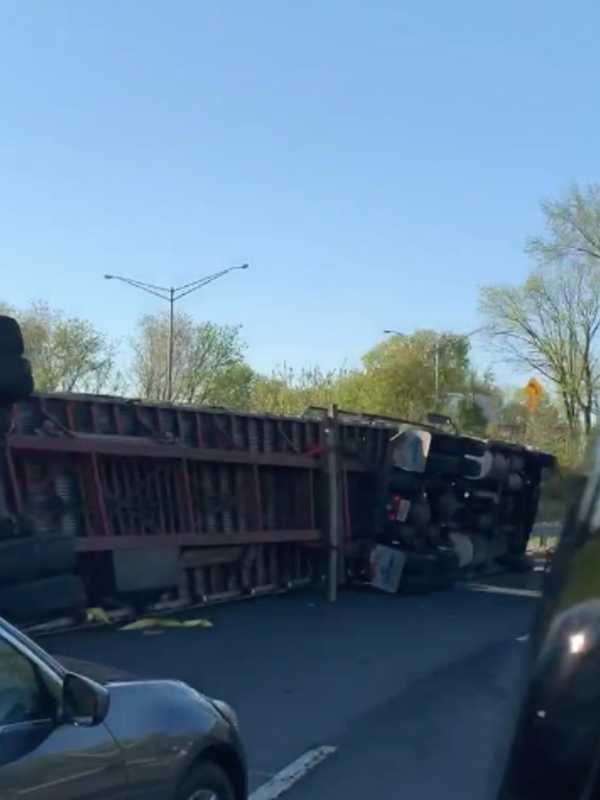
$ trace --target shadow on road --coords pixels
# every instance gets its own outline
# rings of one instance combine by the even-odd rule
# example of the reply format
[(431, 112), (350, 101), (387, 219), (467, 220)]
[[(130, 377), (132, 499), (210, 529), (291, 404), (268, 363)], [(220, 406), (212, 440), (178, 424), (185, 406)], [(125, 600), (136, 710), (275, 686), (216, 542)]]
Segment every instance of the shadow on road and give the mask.
[[(317, 594), (299, 593), (206, 609), (200, 614), (215, 623), (211, 629), (171, 629), (151, 634), (101, 630), (45, 638), (43, 644), (54, 653), (95, 662), (142, 677), (180, 679), (209, 694), (229, 701), (238, 711), (256, 786), (310, 748), (322, 745), (339, 745), (338, 754), (315, 775), (314, 781), (343, 762), (358, 773), (367, 749), (379, 774), (397, 783), (394, 789), (406, 788), (422, 799), (433, 785), (430, 771), (438, 764), (452, 765), (451, 776), (480, 772), (488, 735), (506, 702), (511, 680), (512, 659), (519, 658), (514, 639), (529, 630), (535, 603), (529, 598), (451, 590), (429, 595), (399, 597), (367, 592), (345, 592), (334, 607)], [(299, 796), (312, 777), (293, 791)], [(341, 790), (335, 797), (351, 798)], [(352, 782), (351, 772), (342, 781)]]

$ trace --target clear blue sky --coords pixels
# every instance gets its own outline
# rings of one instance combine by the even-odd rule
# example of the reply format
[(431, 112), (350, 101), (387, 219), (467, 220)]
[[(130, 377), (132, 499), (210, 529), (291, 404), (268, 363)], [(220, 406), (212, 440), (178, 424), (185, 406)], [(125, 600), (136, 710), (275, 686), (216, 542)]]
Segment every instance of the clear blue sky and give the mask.
[[(19, 306), (39, 297), (71, 314), (87, 317), (116, 337), (128, 337), (139, 314), (156, 309), (159, 301), (101, 279), (107, 270), (160, 284), (183, 283), (231, 264), (250, 261), (251, 271), (234, 274), (183, 301), (185, 309), (200, 319), (242, 324), (251, 364), (264, 370), (285, 359), (290, 363), (352, 364), (380, 338), (383, 327), (470, 330), (478, 325), (477, 296), (481, 283), (521, 280), (529, 267), (521, 249), (526, 236), (540, 229), (539, 199), (562, 191), (574, 180), (587, 183), (599, 178), (600, 105), (598, 101), (600, 5), (596, 2), (442, 0), (417, 2), (340, 0), (313, 2), (202, 0), (103, 2), (11, 0), (0, 4), (0, 267), (3, 299)], [(486, 363), (486, 353), (476, 348), (477, 363)]]

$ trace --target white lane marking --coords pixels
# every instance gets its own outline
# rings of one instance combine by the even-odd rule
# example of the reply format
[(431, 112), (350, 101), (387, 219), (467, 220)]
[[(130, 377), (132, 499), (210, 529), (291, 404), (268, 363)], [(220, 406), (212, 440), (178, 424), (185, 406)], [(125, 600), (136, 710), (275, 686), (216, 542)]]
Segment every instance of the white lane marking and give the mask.
[(527, 642), (529, 639), (529, 634), (525, 634), (518, 637), (516, 637), (516, 641), (522, 643)]
[(460, 585), (463, 588), (472, 591), (476, 591), (526, 597), (539, 598), (542, 593), (538, 590), (523, 589), (497, 586), (493, 585), (467, 582)]
[(321, 746), (321, 747), (308, 751), (275, 775), (251, 794), (249, 800), (274, 800), (279, 797), (329, 756), (336, 752), (337, 748), (330, 746)]

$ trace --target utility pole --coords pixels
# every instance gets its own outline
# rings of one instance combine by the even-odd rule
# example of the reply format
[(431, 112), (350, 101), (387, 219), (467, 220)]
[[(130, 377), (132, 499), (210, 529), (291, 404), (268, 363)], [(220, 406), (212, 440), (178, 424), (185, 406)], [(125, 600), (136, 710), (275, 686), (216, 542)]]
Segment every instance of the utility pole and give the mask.
[(174, 314), (175, 292), (174, 288), (170, 288), (169, 293), (169, 306), (170, 310), (169, 317), (169, 329), (168, 352), (168, 371), (167, 382), (168, 386), (167, 391), (168, 400), (171, 401), (172, 395), (172, 383), (173, 361), (174, 337)]
[(109, 274), (104, 275), (105, 280), (117, 280), (167, 301), (169, 305), (169, 330), (167, 354), (167, 401), (171, 402), (173, 394), (173, 370), (174, 348), (174, 304), (187, 295), (192, 293), (212, 282), (235, 270), (244, 270), (248, 268), (249, 264), (243, 264), (225, 269), (184, 285), (176, 287), (162, 287), (121, 276)]

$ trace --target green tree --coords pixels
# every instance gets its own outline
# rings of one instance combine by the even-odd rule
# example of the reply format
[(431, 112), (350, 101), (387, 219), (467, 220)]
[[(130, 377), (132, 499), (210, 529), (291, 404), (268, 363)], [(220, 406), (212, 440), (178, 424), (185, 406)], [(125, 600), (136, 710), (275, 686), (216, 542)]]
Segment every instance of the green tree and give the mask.
[(582, 189), (575, 184), (558, 200), (547, 200), (541, 204), (545, 223), (545, 233), (537, 237), (531, 237), (528, 241), (526, 250), (539, 264), (561, 263), (567, 266), (589, 260), (600, 262), (600, 184), (592, 184)]
[(546, 377), (556, 388), (572, 438), (577, 438), (581, 426), (586, 436), (590, 434), (597, 405), (599, 375), (597, 353), (598, 336), (600, 329), (600, 185), (594, 184), (582, 189), (575, 185), (560, 198), (542, 203), (545, 227), (543, 235), (529, 239), (526, 250), (537, 264), (523, 285), (486, 287), (481, 292), (481, 308), (488, 321), (491, 335), (507, 359), (520, 367), (527, 367)]
[[(196, 323), (188, 314), (175, 314), (173, 344), (173, 384), (172, 401), (189, 404), (227, 405), (231, 400), (236, 406), (244, 402), (244, 392), (250, 392), (251, 374), (243, 359), (245, 346), (240, 337), (239, 326), (221, 326), (210, 322)], [(169, 317), (166, 313), (143, 316), (139, 321), (137, 334), (132, 341), (133, 360), (131, 369), (136, 395), (144, 399), (164, 402), (168, 395), (167, 368), (169, 340)]]
[(234, 410), (247, 410), (251, 409), (253, 387), (255, 379), (255, 374), (251, 367), (242, 360), (217, 371), (213, 378), (208, 397), (211, 404)]
[(41, 302), (37, 302), (22, 310), (15, 309), (6, 304), (0, 304), (0, 313), (12, 315), (18, 319), (23, 332), (27, 356), (31, 362), (36, 389), (45, 392), (61, 391), (66, 392), (115, 392), (123, 388), (123, 381), (115, 366), (116, 349), (114, 343), (88, 321), (77, 317), (69, 317)]
[(528, 410), (522, 390), (515, 390), (507, 395), (495, 421), (489, 427), (488, 431), (490, 436), (508, 441), (519, 442), (554, 454), (563, 465), (572, 466), (579, 458), (578, 444), (572, 437), (560, 402), (548, 393), (543, 394), (539, 403), (532, 411)]
[[(420, 330), (409, 336), (392, 336), (376, 345), (363, 358), (363, 375), (368, 391), (364, 393), (371, 411), (395, 416), (406, 417), (417, 420), (423, 419), (427, 412), (434, 410), (444, 410), (448, 394), (467, 391), (469, 383), (469, 342), (464, 336), (450, 334), (440, 334), (430, 330)], [(436, 398), (436, 350), (438, 365)]]
[(598, 381), (597, 342), (600, 329), (600, 263), (587, 257), (566, 267), (556, 261), (536, 268), (521, 286), (489, 286), (481, 289), (480, 304), (491, 338), (506, 360), (521, 369), (528, 368), (546, 378), (555, 388), (561, 400), (567, 423), (573, 436), (577, 435), (582, 420), (585, 433), (590, 434), (595, 406)]
[(278, 366), (269, 376), (256, 375), (253, 383), (250, 409), (271, 413), (297, 415), (302, 413), (309, 406), (327, 406), (332, 402), (338, 402), (339, 386), (348, 373), (344, 369), (325, 371), (315, 366), (297, 370), (286, 364)]

